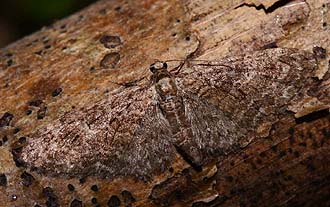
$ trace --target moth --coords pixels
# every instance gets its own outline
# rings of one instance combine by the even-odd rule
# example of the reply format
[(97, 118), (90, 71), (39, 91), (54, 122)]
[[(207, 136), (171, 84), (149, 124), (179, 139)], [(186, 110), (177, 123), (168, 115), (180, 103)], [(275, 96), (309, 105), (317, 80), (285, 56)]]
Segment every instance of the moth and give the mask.
[(201, 171), (204, 165), (216, 158), (236, 151), (246, 146), (255, 139), (262, 138), (262, 130), (266, 123), (273, 123), (281, 117), (287, 114), (288, 106), (301, 98), (306, 92), (306, 86), (312, 83), (317, 64), (313, 54), (295, 49), (274, 48), (234, 57), (229, 57), (216, 61), (198, 61), (183, 65), (180, 70), (170, 70), (165, 62), (158, 61), (150, 66), (149, 81), (142, 81), (137, 84), (112, 93), (107, 97), (86, 108), (75, 109), (44, 127), (39, 129), (27, 139), (27, 143), (19, 155), (19, 159), (28, 166), (48, 175), (53, 176), (65, 175), (71, 177), (83, 177), (91, 175), (109, 178), (117, 176), (131, 176), (141, 178), (148, 178), (154, 174), (162, 172), (169, 168), (176, 157), (180, 157), (188, 163), (195, 171)]

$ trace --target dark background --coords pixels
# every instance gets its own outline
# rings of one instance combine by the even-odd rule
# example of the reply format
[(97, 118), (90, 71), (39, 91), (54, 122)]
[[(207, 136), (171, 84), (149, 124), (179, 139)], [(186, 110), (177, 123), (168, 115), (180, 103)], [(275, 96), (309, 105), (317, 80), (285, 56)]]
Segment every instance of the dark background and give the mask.
[(67, 16), (83, 8), (96, 1), (97, 0), (0, 0), (0, 48), (5, 46), (10, 43), (24, 36), (32, 33), (38, 30), (44, 26), (50, 25), (55, 21), (62, 18)]

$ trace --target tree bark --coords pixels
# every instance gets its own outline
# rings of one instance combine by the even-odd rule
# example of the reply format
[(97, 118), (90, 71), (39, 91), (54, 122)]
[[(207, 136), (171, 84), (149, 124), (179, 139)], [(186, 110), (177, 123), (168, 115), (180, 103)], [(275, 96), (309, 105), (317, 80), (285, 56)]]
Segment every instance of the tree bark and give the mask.
[[(203, 0), (178, 1), (174, 0), (108, 1), (102, 0), (85, 9), (53, 24), (4, 48), (0, 52), (0, 187), (0, 206), (102, 206), (304, 206), (330, 206), (330, 114), (330, 76), (329, 72), (330, 28), (330, 1), (326, 0), (225, 0), (221, 1)], [(113, 173), (113, 177), (85, 173), (63, 174), (55, 170), (39, 169), (21, 160), (21, 152), (31, 146), (34, 137), (46, 140), (46, 135), (39, 132), (60, 123), (78, 123), (75, 116), (66, 115), (79, 112), (82, 119), (90, 108), (113, 96), (118, 91), (125, 93), (142, 81), (152, 82), (149, 66), (157, 60), (183, 60), (174, 62), (168, 61), (170, 73), (183, 64), (183, 72), (194, 65), (194, 60), (202, 60), (207, 63), (218, 61), (231, 64), (231, 56), (242, 57), (247, 54), (260, 54), (255, 52), (277, 47), (282, 48), (295, 48), (313, 55), (317, 65), (314, 74), (304, 86), (305, 94), (301, 94), (281, 115), (273, 114), (276, 119), (261, 124), (258, 133), (247, 145), (241, 145), (235, 152), (215, 157), (202, 164), (202, 169), (196, 169), (178, 150), (177, 155), (164, 170), (153, 169), (149, 177), (143, 177)], [(42, 143), (52, 152), (51, 139)], [(296, 63), (304, 69), (310, 67), (300, 63)], [(49, 160), (58, 159), (50, 156)]]

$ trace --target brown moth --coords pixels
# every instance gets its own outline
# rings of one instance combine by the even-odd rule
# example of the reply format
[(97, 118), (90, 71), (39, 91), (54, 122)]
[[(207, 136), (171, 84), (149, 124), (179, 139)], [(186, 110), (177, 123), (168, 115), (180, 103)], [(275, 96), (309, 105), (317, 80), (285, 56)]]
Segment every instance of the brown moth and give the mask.
[(306, 91), (305, 86), (311, 83), (317, 66), (314, 56), (310, 53), (293, 49), (283, 49), (278, 48), (254, 52), (250, 54), (234, 57), (230, 57), (217, 61), (191, 63), (183, 66), (179, 72), (169, 71), (165, 62), (157, 62), (151, 65), (151, 83), (146, 81), (113, 93), (109, 96), (89, 107), (74, 110), (45, 127), (38, 130), (29, 137), (27, 144), (18, 156), (19, 160), (47, 175), (85, 176), (92, 175), (110, 178), (117, 176), (131, 176), (141, 178), (148, 178), (154, 173), (159, 173), (169, 168), (174, 158), (178, 154), (197, 171), (202, 170), (203, 166), (214, 157), (224, 155), (244, 147), (254, 139), (262, 137), (259, 129), (265, 123), (273, 123), (282, 115), (286, 114), (289, 105), (303, 96)]

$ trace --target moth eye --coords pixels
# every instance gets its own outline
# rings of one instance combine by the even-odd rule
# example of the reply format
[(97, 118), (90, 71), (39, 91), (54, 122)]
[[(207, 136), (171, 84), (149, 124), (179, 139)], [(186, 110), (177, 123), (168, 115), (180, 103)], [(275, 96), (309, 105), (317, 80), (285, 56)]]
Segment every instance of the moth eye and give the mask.
[(166, 69), (167, 69), (167, 63), (165, 62), (163, 62), (163, 68)]
[(155, 73), (156, 69), (154, 65), (151, 65), (150, 68), (149, 68), (152, 73)]

